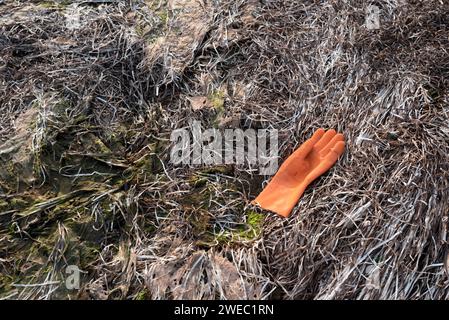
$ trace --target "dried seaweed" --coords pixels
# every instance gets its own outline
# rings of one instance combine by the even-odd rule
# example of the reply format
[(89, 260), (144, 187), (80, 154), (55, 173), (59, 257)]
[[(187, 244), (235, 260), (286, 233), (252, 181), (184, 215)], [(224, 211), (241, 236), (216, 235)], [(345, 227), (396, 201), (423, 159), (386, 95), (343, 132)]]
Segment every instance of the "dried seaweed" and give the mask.
[[(0, 298), (47, 299), (57, 298), (100, 299), (268, 299), (449, 299), (448, 261), (449, 95), (449, 35), (448, 4), (443, 1), (375, 1), (381, 13), (380, 29), (368, 29), (365, 24), (367, 2), (359, 0), (343, 1), (156, 1), (131, 0), (78, 3), (74, 1), (5, 1), (0, 8), (0, 154), (3, 164), (0, 170)], [(174, 166), (169, 160), (171, 131), (188, 126), (191, 119), (201, 120), (204, 127), (277, 128), (282, 161), (318, 127), (334, 128), (345, 135), (348, 149), (332, 170), (309, 187), (288, 220), (248, 206), (267, 180), (245, 166)], [(76, 263), (83, 272), (81, 291), (64, 290), (64, 267)]]

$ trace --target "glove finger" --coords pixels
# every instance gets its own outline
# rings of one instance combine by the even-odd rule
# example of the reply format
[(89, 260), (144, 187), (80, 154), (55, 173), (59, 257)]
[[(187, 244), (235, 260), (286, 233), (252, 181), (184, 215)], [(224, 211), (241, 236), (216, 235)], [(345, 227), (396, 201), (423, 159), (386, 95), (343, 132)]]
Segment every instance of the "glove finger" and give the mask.
[(325, 133), (325, 131), (323, 128), (319, 128), (319, 129), (315, 131), (311, 138), (310, 138), (306, 141), (292, 154), (291, 158), (294, 159), (298, 159), (297, 157), (301, 158), (302, 159), (307, 156), (314, 146), (322, 137)]
[(344, 137), (342, 134), (338, 133), (332, 138), (330, 142), (328, 142), (326, 146), (320, 151), (320, 155), (324, 157), (325, 156), (326, 156), (331, 149), (332, 148), (340, 141), (344, 141)]
[(344, 151), (345, 146), (345, 142), (341, 141), (340, 141), (336, 143), (336, 144), (328, 153), (326, 156), (315, 169), (311, 171), (307, 177), (307, 178), (309, 182), (310, 183), (317, 178), (329, 170), (336, 162), (338, 158)]
[(273, 178), (274, 180), (280, 173), (284, 172), (293, 166), (292, 163), (295, 163), (297, 160), (304, 159), (306, 155), (310, 152), (314, 145), (322, 136), (325, 132), (324, 129), (320, 128), (321, 129), (316, 130), (314, 134), (295, 151), (284, 161)]
[(325, 156), (324, 162), (328, 162), (332, 165), (337, 161), (338, 157), (339, 157), (343, 154), (345, 146), (345, 142), (343, 141), (338, 141)]
[(315, 145), (315, 149), (318, 151), (321, 151), (331, 140), (336, 134), (336, 131), (333, 129), (331, 129), (327, 131)]

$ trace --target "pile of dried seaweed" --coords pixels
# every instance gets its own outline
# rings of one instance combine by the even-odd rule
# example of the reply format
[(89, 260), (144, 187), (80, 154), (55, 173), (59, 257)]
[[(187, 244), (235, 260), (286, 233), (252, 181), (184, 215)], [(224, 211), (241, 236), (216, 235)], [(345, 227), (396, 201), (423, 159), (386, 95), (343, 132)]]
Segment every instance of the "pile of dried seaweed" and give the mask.
[[(449, 299), (448, 241), (449, 185), (449, 5), (443, 1), (384, 0), (378, 1), (211, 0), (35, 1), (5, 1), (0, 4), (0, 261), (0, 299), (92, 298), (97, 299), (249, 299)], [(334, 128), (346, 135), (347, 150), (335, 167), (309, 188), (288, 220), (248, 206), (269, 177), (261, 177), (249, 168), (231, 165), (175, 166), (170, 162), (170, 134), (174, 129), (187, 127), (192, 119), (200, 120), (205, 128), (278, 128), (282, 161), (318, 127)], [(69, 291), (64, 282), (69, 264), (81, 268), (81, 289)], [(380, 9), (380, 29), (368, 29), (365, 22), (369, 3)]]

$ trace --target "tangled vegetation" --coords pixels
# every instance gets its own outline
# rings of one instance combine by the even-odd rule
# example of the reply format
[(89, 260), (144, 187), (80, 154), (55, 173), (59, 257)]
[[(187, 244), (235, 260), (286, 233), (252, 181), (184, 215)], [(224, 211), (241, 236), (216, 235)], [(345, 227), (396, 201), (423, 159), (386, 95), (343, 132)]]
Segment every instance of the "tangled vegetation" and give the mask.
[[(381, 12), (380, 29), (365, 28), (366, 1), (220, 0), (37, 1), (7, 1), (0, 1), (0, 244), (0, 299), (445, 299), (449, 298), (448, 214), (449, 210), (449, 5), (444, 1), (387, 0), (372, 2)], [(200, 120), (205, 128), (277, 128), (282, 161), (319, 127), (332, 128), (344, 133), (347, 143), (346, 152), (333, 169), (310, 186), (288, 220), (253, 207), (249, 203), (269, 179), (244, 166), (174, 166), (170, 161), (170, 134), (174, 129), (188, 127), (190, 119)], [(63, 286), (68, 265), (76, 265), (82, 270), (81, 289), (72, 291)]]

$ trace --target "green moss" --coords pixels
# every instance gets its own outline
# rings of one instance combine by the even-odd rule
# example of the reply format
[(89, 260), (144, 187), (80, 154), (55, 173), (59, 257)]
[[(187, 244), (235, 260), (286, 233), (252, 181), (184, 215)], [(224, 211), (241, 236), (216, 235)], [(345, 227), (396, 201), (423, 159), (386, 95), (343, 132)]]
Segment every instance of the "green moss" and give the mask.
[(225, 245), (234, 244), (255, 240), (261, 236), (263, 223), (264, 219), (264, 215), (251, 210), (246, 212), (246, 223), (237, 229), (223, 232), (215, 235), (215, 242), (219, 244), (227, 244)]
[(206, 208), (208, 202), (210, 198), (210, 192), (207, 187), (204, 188), (199, 190), (188, 194), (183, 197), (181, 201), (182, 204), (188, 207), (194, 207), (198, 209), (201, 208)]
[(152, 10), (156, 10), (158, 5), (158, 1), (156, 0), (146, 0), (144, 1), (147, 6)]
[(24, 208), (28, 206), (28, 202), (27, 201), (20, 198), (12, 198), (10, 201), (11, 206), (16, 209), (19, 209)]
[(217, 111), (217, 112), (222, 113), (224, 112), (224, 100), (225, 94), (223, 91), (219, 90), (213, 90), (208, 96), (209, 99), (212, 105)]
[(201, 211), (196, 211), (191, 214), (189, 218), (189, 221), (192, 226), (193, 232), (196, 237), (201, 237), (206, 234), (209, 230), (211, 226), (210, 223), (210, 216), (208, 212), (200, 210)]
[(4, 200), (1, 200), (0, 198), (0, 212), (5, 211), (9, 208), (9, 203)]
[(146, 155), (135, 162), (135, 166), (136, 168), (145, 170), (149, 172), (152, 172), (152, 159), (151, 155), (146, 154)]
[(140, 174), (149, 174), (147, 173), (154, 174), (160, 173), (164, 170), (161, 162), (158, 157), (159, 154), (162, 158), (164, 152), (163, 150), (167, 143), (160, 141), (156, 141), (158, 142), (149, 143), (148, 146), (149, 151), (139, 159), (135, 163), (134, 168), (134, 172), (139, 175)]
[(149, 298), (149, 296), (147, 290), (141, 290), (143, 291), (139, 291), (134, 298), (134, 300), (148, 300)]
[(231, 166), (223, 165), (219, 165), (211, 167), (202, 170), (203, 173), (208, 174), (221, 174), (228, 175), (232, 174), (233, 171)]
[(79, 248), (80, 262), (79, 260), (80, 265), (79, 266), (81, 269), (85, 269), (96, 260), (98, 259), (100, 252), (100, 248), (99, 243), (87, 242), (81, 242), (77, 247)]
[(135, 29), (136, 34), (140, 37), (144, 37), (146, 33), (145, 31), (145, 27), (141, 24), (136, 24)]
[(132, 136), (128, 136), (129, 130), (127, 125), (121, 124), (119, 125), (117, 124), (105, 131), (104, 139), (104, 143), (114, 152), (124, 153), (126, 146), (126, 142), (133, 138)]
[(55, 7), (56, 5), (57, 4), (53, 1), (43, 1), (39, 2), (39, 5), (44, 8), (49, 9), (51, 9)]
[(0, 161), (3, 161), (2, 166), (4, 166), (0, 168), (0, 186), (4, 193), (13, 193), (17, 192), (18, 186), (17, 173), (18, 171), (12, 161), (0, 159)]
[[(180, 202), (183, 206), (184, 211), (189, 214), (188, 219), (189, 223), (196, 238), (196, 245), (203, 247), (210, 247), (225, 244), (234, 244), (253, 240), (259, 238), (261, 234), (264, 219), (264, 215), (250, 210), (246, 211), (244, 216), (240, 217), (242, 221), (237, 228), (230, 230), (222, 230), (215, 227), (213, 216), (209, 213), (214, 211), (214, 205), (210, 207), (210, 200), (212, 197), (216, 201), (220, 200), (213, 196), (216, 191), (215, 187), (209, 183), (209, 180), (204, 178), (200, 173), (189, 178), (189, 184), (191, 187), (191, 191), (183, 196)], [(238, 193), (235, 192), (237, 189), (234, 183), (224, 182), (221, 185), (222, 190), (226, 190), (226, 197), (238, 197)], [(227, 172), (227, 167), (214, 167), (205, 171), (209, 173)], [(239, 210), (243, 210), (242, 206)]]
[(38, 178), (39, 179), (43, 179), (43, 172), (45, 172), (45, 167), (44, 167), (40, 153), (37, 153), (33, 155), (33, 176)]
[[(38, 241), (34, 242), (29, 250), (28, 260), (36, 262), (38, 261), (42, 261), (42, 265), (46, 261), (47, 261), (49, 256), (51, 253), (53, 248), (52, 244), (51, 237), (45, 238), (41, 236)], [(36, 265), (40, 263), (35, 263)]]
[(103, 142), (100, 138), (96, 137), (95, 137), (94, 141), (94, 145), (97, 150), (102, 154), (110, 154), (111, 152), (111, 151)]
[(65, 115), (65, 111), (71, 107), (71, 104), (69, 100), (64, 99), (60, 99), (59, 101), (55, 103), (52, 109), (53, 111), (54, 112), (59, 115)]
[[(68, 228), (73, 231), (73, 234), (77, 236), (80, 242), (84, 243), (91, 243), (93, 244), (97, 242), (101, 241), (104, 236), (104, 230), (97, 230), (95, 222), (87, 211), (82, 213), (78, 216), (67, 219), (65, 223)], [(85, 248), (79, 248), (85, 250)], [(92, 247), (96, 248), (95, 246)]]
[(261, 213), (258, 213), (252, 210), (248, 210), (247, 213), (247, 224), (248, 226), (247, 235), (252, 233), (253, 234), (257, 237), (261, 234), (262, 228), (263, 223), (265, 215)]
[(190, 177), (188, 181), (190, 185), (194, 187), (195, 188), (199, 188), (204, 187), (207, 183), (208, 182), (207, 178), (199, 176), (200, 175), (192, 175), (194, 176)]
[(14, 235), (16, 232), (16, 225), (12, 223), (8, 225), (8, 228), (7, 233), (10, 235)]
[(164, 10), (162, 11), (160, 11), (157, 13), (159, 18), (164, 25), (167, 23), (168, 19), (168, 12)]
[(167, 8), (167, 0), (163, 0), (163, 2), (160, 0), (145, 0), (145, 2), (149, 9), (150, 9), (153, 11), (163, 10), (163, 9)]
[(14, 164), (11, 162), (13, 161), (9, 162), (8, 162), (7, 166), (7, 170), (9, 174), (14, 176), (16, 174), (16, 170)]
[(225, 94), (223, 91), (219, 90), (213, 90), (208, 96), (209, 102), (210, 100), (211, 105), (215, 111), (215, 115), (213, 119), (212, 120), (212, 125), (217, 128), (219, 125), (222, 119), (225, 112), (224, 104), (224, 100)]
[(134, 28), (136, 33), (139, 37), (144, 38), (147, 43), (154, 43), (165, 31), (168, 20), (168, 12), (165, 5), (160, 6), (152, 2), (152, 3), (148, 5), (150, 9), (158, 17), (159, 23), (158, 21), (159, 27), (155, 28), (149, 25), (144, 21), (137, 22)]
[(0, 274), (0, 298), (4, 295), (6, 295), (15, 287), (11, 286), (15, 283), (19, 283), (21, 282), (17, 281), (19, 279), (14, 279), (14, 277), (7, 275)]
[(62, 0), (60, 1), (43, 1), (39, 2), (39, 5), (44, 8), (47, 9), (54, 9), (59, 10), (67, 8), (65, 7), (71, 4), (71, 1), (69, 0)]

